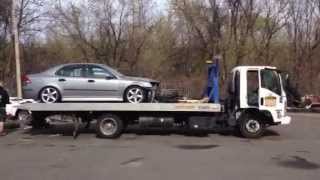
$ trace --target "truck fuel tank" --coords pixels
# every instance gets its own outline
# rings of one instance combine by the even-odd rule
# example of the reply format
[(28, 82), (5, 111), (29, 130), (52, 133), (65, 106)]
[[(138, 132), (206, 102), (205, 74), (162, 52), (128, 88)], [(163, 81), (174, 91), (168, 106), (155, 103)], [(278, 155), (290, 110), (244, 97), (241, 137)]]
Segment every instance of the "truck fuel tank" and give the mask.
[(139, 117), (138, 122), (139, 120), (139, 126), (142, 127), (154, 127), (169, 128), (174, 126), (174, 118), (172, 117)]

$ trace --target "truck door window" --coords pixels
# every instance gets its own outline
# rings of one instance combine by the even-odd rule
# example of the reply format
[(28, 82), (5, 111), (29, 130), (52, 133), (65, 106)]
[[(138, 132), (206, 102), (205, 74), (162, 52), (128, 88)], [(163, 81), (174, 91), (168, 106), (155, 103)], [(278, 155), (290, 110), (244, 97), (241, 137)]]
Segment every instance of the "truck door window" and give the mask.
[(239, 108), (240, 106), (240, 73), (238, 70), (235, 75), (235, 80), (234, 78), (235, 84), (235, 96), (236, 104)]
[(259, 89), (259, 78), (258, 71), (248, 71), (247, 74), (247, 102), (249, 106), (258, 106), (258, 101), (259, 93), (258, 95)]
[(279, 95), (281, 95), (281, 85), (279, 75), (276, 71), (267, 69), (263, 69), (265, 70), (261, 70), (261, 87), (264, 88), (265, 88)]

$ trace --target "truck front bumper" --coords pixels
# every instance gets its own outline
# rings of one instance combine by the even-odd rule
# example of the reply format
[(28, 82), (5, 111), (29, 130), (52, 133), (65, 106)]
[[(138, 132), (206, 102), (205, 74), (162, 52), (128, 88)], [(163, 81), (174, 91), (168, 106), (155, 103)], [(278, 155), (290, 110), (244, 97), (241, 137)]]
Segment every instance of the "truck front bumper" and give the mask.
[(278, 122), (280, 122), (281, 125), (287, 125), (291, 123), (291, 117), (289, 116), (284, 116), (280, 118)]

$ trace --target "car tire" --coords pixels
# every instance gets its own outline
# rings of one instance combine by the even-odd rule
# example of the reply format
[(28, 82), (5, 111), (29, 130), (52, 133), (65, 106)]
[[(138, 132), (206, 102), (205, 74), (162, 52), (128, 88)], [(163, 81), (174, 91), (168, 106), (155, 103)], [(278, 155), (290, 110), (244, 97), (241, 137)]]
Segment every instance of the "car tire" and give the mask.
[(39, 96), (39, 98), (42, 103), (55, 103), (60, 102), (61, 98), (61, 97), (60, 93), (58, 89), (54, 87), (48, 86), (49, 87), (45, 87), (40, 91)]
[(264, 123), (255, 116), (253, 115), (246, 115), (248, 114), (241, 116), (240, 121), (238, 127), (241, 135), (246, 138), (249, 138), (254, 139), (259, 138), (264, 134), (265, 130), (265, 123)]
[(96, 126), (96, 132), (98, 137), (103, 138), (115, 138), (119, 137), (122, 133), (124, 129), (124, 124), (122, 120), (117, 116), (112, 114), (104, 114), (98, 118)]
[(139, 86), (132, 86), (128, 88), (127, 88), (124, 94), (124, 100), (125, 102), (134, 103), (140, 103), (145, 102), (147, 98), (146, 97), (146, 93), (144, 89)]

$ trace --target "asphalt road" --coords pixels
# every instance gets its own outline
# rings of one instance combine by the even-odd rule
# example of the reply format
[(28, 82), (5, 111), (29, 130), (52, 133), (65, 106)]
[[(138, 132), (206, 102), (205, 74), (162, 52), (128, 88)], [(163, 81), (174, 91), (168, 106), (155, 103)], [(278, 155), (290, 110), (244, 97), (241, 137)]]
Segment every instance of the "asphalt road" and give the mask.
[(0, 138), (0, 180), (20, 179), (35, 180), (57, 180), (64, 179), (69, 180), (73, 179), (84, 180), (93, 179), (97, 180), (104, 179), (112, 180), (123, 179), (137, 180), (192, 179), (236, 180), (279, 179), (284, 180), (319, 179), (320, 175), (320, 114), (293, 114), (293, 121), (291, 125), (272, 127), (263, 138), (256, 140), (249, 140), (230, 135), (212, 134), (203, 137), (191, 136), (183, 134), (154, 132), (143, 135), (134, 131), (124, 134), (120, 139), (114, 140), (97, 139), (92, 130), (81, 134), (76, 141), (71, 138), (71, 127), (64, 126), (45, 132), (13, 131), (7, 136)]

